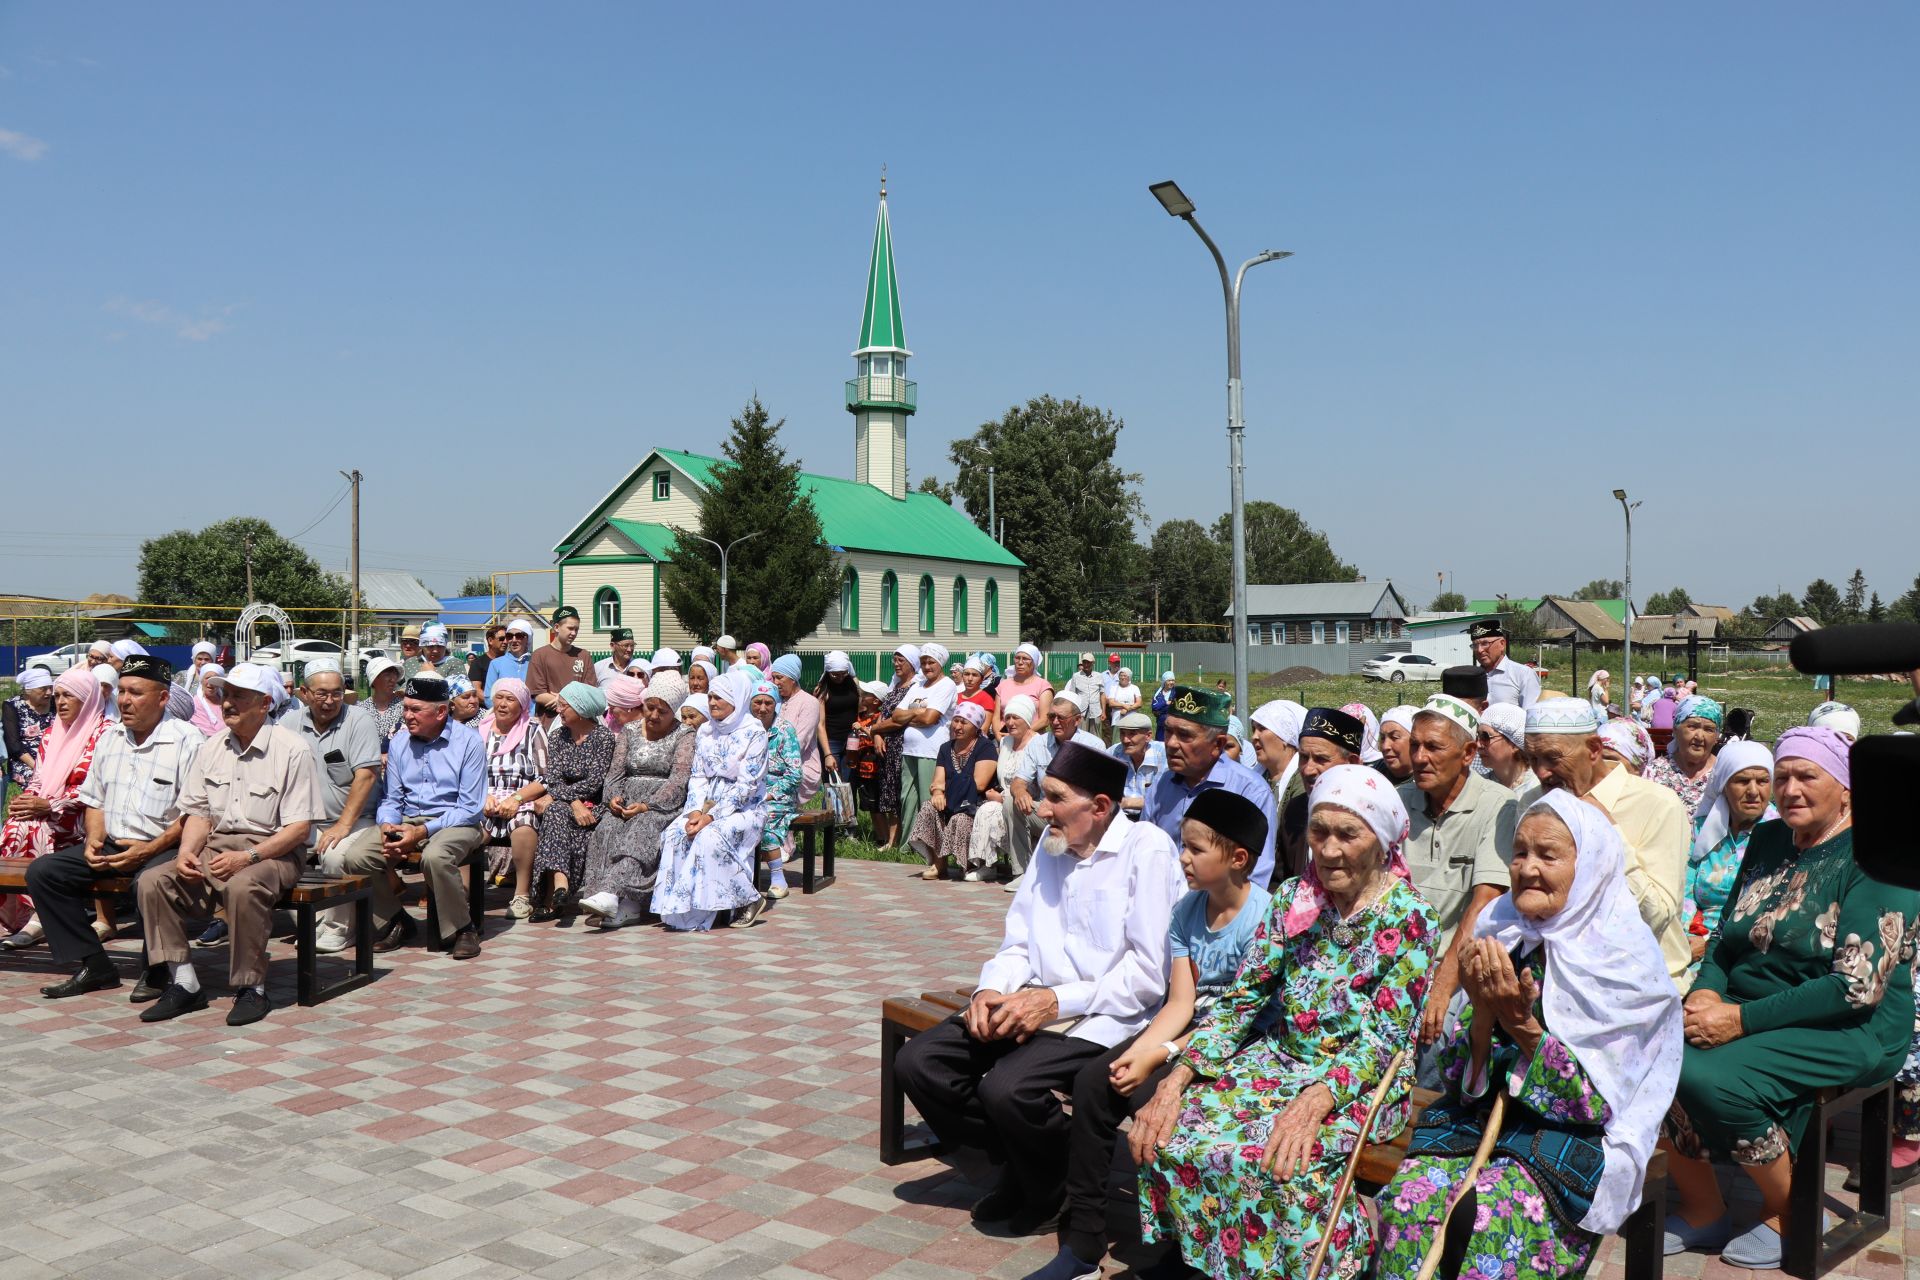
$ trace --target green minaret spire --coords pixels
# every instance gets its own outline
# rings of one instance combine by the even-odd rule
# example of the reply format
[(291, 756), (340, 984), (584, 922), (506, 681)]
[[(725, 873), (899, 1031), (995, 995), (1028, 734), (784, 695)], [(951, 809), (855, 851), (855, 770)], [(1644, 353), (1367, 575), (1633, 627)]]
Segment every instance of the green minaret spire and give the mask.
[(861, 352), (877, 350), (905, 351), (904, 334), (896, 275), (889, 213), (883, 175), (879, 206), (875, 227), (862, 323), (858, 348)]
[(906, 423), (917, 407), (917, 385), (906, 377), (906, 363), (912, 353), (905, 349), (884, 172), (883, 171), (859, 345), (854, 353), (857, 376), (846, 383), (846, 409), (855, 416), (856, 438), (855, 480), (876, 486), (899, 500), (906, 497)]

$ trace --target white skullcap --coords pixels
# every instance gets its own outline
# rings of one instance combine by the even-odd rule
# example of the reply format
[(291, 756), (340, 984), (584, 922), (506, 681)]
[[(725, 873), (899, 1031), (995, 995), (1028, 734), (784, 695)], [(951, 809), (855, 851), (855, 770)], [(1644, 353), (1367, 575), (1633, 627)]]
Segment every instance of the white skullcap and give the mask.
[(1053, 695), (1053, 703), (1063, 702), (1074, 708), (1076, 712), (1083, 716), (1086, 711), (1085, 703), (1079, 694), (1069, 690), (1065, 690)]
[(737, 651), (740, 646), (736, 638), (729, 634), (720, 636), (715, 642), (715, 648), (733, 651)]
[(303, 681), (309, 681), (316, 675), (330, 674), (343, 675), (343, 669), (339, 659), (330, 657), (323, 657), (308, 661), (305, 665), (303, 676)]
[(1525, 744), (1524, 740), (1527, 729), (1527, 716), (1525, 710), (1517, 705), (1505, 703), (1492, 703), (1480, 715), (1480, 724), (1501, 734), (1517, 749), (1524, 750)]
[(1526, 711), (1525, 732), (1529, 734), (1596, 735), (1600, 727), (1594, 706), (1584, 698), (1560, 697), (1538, 701)]
[(229, 687), (248, 690), (265, 695), (272, 699), (277, 696), (284, 697), (284, 692), (275, 673), (267, 667), (249, 662), (243, 662), (235, 665), (226, 675), (226, 681)]

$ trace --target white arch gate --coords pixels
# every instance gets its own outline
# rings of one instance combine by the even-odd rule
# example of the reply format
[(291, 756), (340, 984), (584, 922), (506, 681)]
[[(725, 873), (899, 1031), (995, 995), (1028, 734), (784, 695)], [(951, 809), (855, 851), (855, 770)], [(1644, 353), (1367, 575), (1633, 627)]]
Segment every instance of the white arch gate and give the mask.
[(285, 670), (293, 660), (291, 645), (295, 639), (294, 625), (285, 612), (276, 605), (258, 602), (254, 602), (247, 607), (238, 618), (235, 628), (236, 648), (242, 655), (242, 660), (251, 660), (253, 649), (253, 627), (263, 619), (275, 623), (278, 633), (275, 643), (281, 656), (277, 666)]

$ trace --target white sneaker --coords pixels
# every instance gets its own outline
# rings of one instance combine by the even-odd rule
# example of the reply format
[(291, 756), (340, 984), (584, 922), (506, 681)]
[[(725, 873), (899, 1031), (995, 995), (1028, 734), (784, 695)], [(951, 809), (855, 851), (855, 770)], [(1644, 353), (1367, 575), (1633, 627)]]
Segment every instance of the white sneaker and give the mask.
[(1021, 885), (1022, 877), (1016, 877), (1006, 882), (1003, 886), (1004, 891), (1010, 893), (1016, 893)]
[(510, 916), (516, 919), (528, 919), (531, 915), (533, 910), (531, 900), (528, 895), (515, 895), (511, 900), (508, 908)]
[(618, 910), (619, 904), (617, 895), (611, 892), (603, 892), (580, 899), (578, 905), (581, 911), (595, 918), (609, 918), (614, 916)]
[(335, 921), (325, 921), (316, 930), (315, 950), (323, 954), (335, 954), (345, 951), (351, 942), (352, 934), (350, 927)]

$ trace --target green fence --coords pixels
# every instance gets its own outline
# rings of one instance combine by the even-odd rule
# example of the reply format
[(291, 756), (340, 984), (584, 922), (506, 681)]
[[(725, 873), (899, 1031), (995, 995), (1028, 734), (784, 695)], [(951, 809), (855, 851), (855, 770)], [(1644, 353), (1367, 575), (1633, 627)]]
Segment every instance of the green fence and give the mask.
[[(1163, 673), (1173, 668), (1173, 655), (1169, 652), (1121, 651), (1122, 663), (1133, 671), (1135, 682), (1150, 690), (1156, 687)], [(858, 681), (891, 680), (893, 649), (876, 651), (846, 650)], [(1078, 651), (1046, 652), (1044, 675), (1055, 688), (1061, 688), (1077, 668)], [(800, 655), (802, 662), (801, 687), (811, 689), (823, 676), (825, 651), (802, 651)], [(1003, 676), (1011, 671), (1012, 650), (1004, 651), (956, 651), (950, 660), (963, 659), (969, 652), (991, 652)], [(596, 663), (610, 656), (610, 651), (591, 651), (590, 656)], [(1104, 653), (1097, 655), (1096, 671), (1106, 671), (1107, 665)], [(637, 659), (644, 661), (644, 655), (635, 654)], [(683, 670), (688, 661), (683, 654)]]

